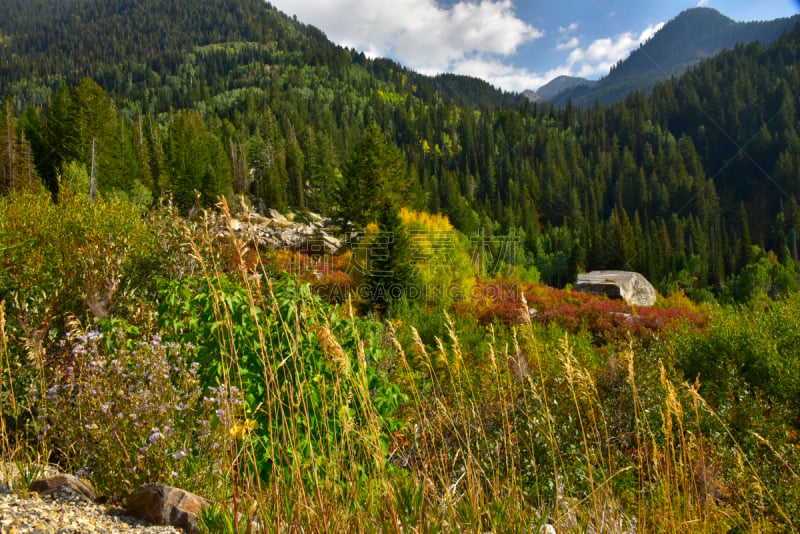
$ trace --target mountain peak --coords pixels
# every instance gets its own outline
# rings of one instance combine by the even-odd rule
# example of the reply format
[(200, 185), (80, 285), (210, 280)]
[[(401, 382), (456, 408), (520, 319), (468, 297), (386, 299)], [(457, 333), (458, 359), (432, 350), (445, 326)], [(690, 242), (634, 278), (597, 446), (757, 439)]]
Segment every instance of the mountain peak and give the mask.
[[(634, 90), (648, 91), (658, 82), (683, 73), (696, 65), (701, 60), (715, 55), (738, 44), (744, 44), (757, 40), (766, 46), (772, 43), (784, 32), (792, 29), (800, 20), (800, 15), (763, 22), (736, 22), (715, 9), (706, 7), (696, 7), (685, 10), (669, 21), (651, 38), (630, 54), (628, 58), (612, 68), (609, 74), (588, 90), (574, 92), (570, 89), (573, 104), (589, 106), (596, 101), (611, 103), (621, 100)], [(562, 92), (547, 100), (557, 103), (564, 101)]]
[(695, 18), (698, 17), (705, 17), (715, 19), (722, 21), (722, 20), (734, 23), (734, 21), (716, 9), (702, 6), (688, 8), (681, 12), (669, 22), (671, 23), (683, 19), (691, 17)]

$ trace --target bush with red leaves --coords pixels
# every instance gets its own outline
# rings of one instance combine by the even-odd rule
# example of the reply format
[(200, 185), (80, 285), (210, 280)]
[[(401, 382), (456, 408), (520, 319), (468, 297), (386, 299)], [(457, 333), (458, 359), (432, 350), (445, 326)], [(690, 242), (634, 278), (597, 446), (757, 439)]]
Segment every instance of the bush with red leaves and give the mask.
[[(686, 322), (693, 326), (702, 327), (707, 321), (690, 302), (679, 307), (633, 307), (620, 300), (614, 300), (587, 293), (556, 289), (540, 284), (526, 284), (522, 287), (501, 282), (480, 280), (472, 299), (454, 306), (456, 313), (462, 317), (472, 315), (485, 325), (496, 321), (511, 326), (523, 324), (529, 319), (547, 324), (556, 323), (573, 332), (585, 329), (593, 334), (598, 341), (610, 341), (645, 335)], [(679, 299), (669, 299), (667, 303), (684, 302)]]

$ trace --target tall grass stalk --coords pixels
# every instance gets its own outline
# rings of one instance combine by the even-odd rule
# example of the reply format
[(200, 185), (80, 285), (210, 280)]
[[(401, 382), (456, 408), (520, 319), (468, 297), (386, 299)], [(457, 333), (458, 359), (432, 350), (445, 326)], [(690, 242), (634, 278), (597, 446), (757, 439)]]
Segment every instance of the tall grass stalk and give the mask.
[[(230, 473), (230, 496), (235, 526), (239, 524), (240, 501), (254, 502), (263, 524), (269, 524), (278, 529), (301, 527), (321, 531), (342, 531), (366, 509), (377, 510), (380, 495), (390, 490), (387, 477), (381, 474), (386, 466), (381, 440), (380, 419), (372, 404), (362, 339), (356, 339), (356, 354), (345, 355), (327, 324), (328, 320), (310, 299), (292, 303), (289, 313), (292, 317), (284, 317), (265, 266), (260, 263), (254, 270), (246, 263), (247, 246), (240, 240), (231, 238), (240, 281), (247, 292), (252, 317), (256, 325), (264, 392), (256, 409), (267, 420), (276, 422), (263, 442), (250, 441), (231, 442), (231, 452), (226, 470)], [(299, 339), (311, 333), (321, 345), (324, 355), (339, 371), (327, 401), (334, 404), (333, 411), (340, 414), (339, 422), (326, 419), (302, 391), (311, 378), (300, 363), (306, 359), (305, 346)], [(211, 283), (215, 315), (221, 326), (217, 331), (219, 346), (223, 348), (221, 382), (242, 388), (242, 371), (233, 341), (235, 325), (223, 290)], [(207, 221), (199, 231), (188, 234), (188, 244), (206, 280), (219, 280), (226, 270), (213, 252), (219, 240), (218, 231)], [(297, 422), (301, 421), (322, 420), (325, 425), (342, 423), (347, 439), (343, 442), (331, 440), (316, 450), (308, 425), (303, 429)], [(366, 460), (378, 476), (373, 477), (372, 502), (365, 502), (364, 480), (359, 471)], [(271, 461), (268, 473), (259, 472), (260, 446), (267, 446)], [(229, 235), (234, 236), (228, 205), (224, 202), (219, 206)], [(299, 387), (296, 391), (292, 382), (281, 382), (277, 372), (283, 368), (297, 378)], [(280, 329), (288, 343), (285, 347), (273, 346), (273, 339), (280, 339), (270, 329)], [(304, 465), (298, 451), (301, 443), (307, 443), (309, 465)], [(277, 321), (264, 321), (259, 308), (265, 308)], [(244, 420), (256, 414), (238, 413), (232, 420)], [(354, 418), (364, 422), (355, 429), (349, 420)], [(321, 432), (334, 434), (334, 429), (326, 425)], [(366, 450), (371, 459), (361, 456)]]

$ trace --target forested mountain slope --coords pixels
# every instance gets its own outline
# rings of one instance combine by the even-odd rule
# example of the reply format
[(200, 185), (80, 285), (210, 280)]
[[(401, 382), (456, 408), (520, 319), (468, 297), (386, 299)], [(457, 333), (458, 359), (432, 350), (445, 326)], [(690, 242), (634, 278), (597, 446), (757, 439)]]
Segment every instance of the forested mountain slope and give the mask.
[[(324, 66), (337, 78), (347, 77), (345, 70), (355, 63), (368, 70), (377, 80), (386, 81), (389, 70), (402, 71), (402, 67), (390, 61), (368, 62), (364, 56), (331, 43), (320, 30), (289, 18), (261, 0), (206, 0), (188, 3), (172, 0), (69, 0), (65, 2), (2, 0), (0, 9), (14, 14), (0, 22), (0, 34), (6, 36), (0, 48), (0, 88), (36, 106), (47, 101), (48, 90), (53, 90), (63, 81), (74, 87), (85, 76), (90, 76), (114, 96), (144, 103), (146, 111), (158, 111), (186, 107), (211, 95), (238, 87), (262, 86), (275, 74), (271, 69), (285, 70), (293, 66), (317, 67)], [(514, 102), (515, 97), (503, 94), (480, 80), (464, 77), (445, 76), (433, 79), (406, 72), (422, 96), (442, 91), (464, 104)]]
[[(779, 283), (767, 279), (768, 291), (780, 291), (795, 280), (796, 232), (800, 229), (798, 119), (800, 32), (797, 28), (768, 47), (756, 43), (721, 53), (684, 76), (657, 86), (650, 97), (636, 94), (611, 107), (556, 109), (501, 93), (480, 81), (456, 76), (422, 77), (388, 60), (373, 60), (331, 44), (319, 31), (292, 20), (257, 0), (208, 0), (191, 4), (191, 17), (174, 16), (182, 5), (173, 0), (140, 2), (84, 0), (44, 24), (49, 28), (3, 40), (1, 90), (11, 95), (2, 124), (21, 148), (31, 146), (39, 175), (55, 192), (59, 166), (71, 160), (90, 168), (95, 151), (99, 192), (122, 192), (148, 202), (168, 191), (184, 209), (194, 204), (194, 190), (209, 204), (221, 193), (246, 192), (258, 209), (291, 207), (333, 213), (345, 202), (359, 203), (360, 189), (342, 197), (343, 178), (371, 156), (393, 161), (399, 152), (406, 167), (392, 171), (408, 194), (399, 196), (406, 204), (445, 214), (465, 234), (518, 235), (525, 250), (508, 260), (538, 269), (544, 281), (561, 286), (574, 280), (577, 270), (620, 267), (644, 272), (661, 289), (684, 287), (693, 292), (734, 286), (736, 273), (761, 260), (765, 269), (789, 269)], [(374, 155), (354, 152), (372, 123), (384, 136), (386, 144), (372, 143)], [(119, 45), (108, 44), (106, 37), (118, 24)]]

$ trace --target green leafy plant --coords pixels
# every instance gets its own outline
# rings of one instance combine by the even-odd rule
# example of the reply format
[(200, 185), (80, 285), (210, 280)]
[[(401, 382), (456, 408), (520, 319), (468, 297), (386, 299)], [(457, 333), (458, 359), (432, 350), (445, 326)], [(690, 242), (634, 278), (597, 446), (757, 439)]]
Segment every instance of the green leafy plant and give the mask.
[[(161, 325), (173, 339), (196, 346), (205, 386), (231, 384), (241, 389), (245, 405), (240, 417), (255, 422), (251, 437), (259, 475), (268, 481), (276, 475), (275, 469), (297, 464), (307, 473), (313, 472), (313, 464), (324, 469), (324, 456), (315, 457), (314, 451), (338, 450), (353, 432), (377, 432), (384, 450), (388, 444), (388, 433), (399, 425), (391, 416), (404, 396), (387, 379), (386, 372), (380, 368), (385, 359), (379, 324), (362, 319), (341, 317), (310, 292), (310, 287), (285, 279), (271, 284), (266, 294), (254, 294), (224, 276), (211, 279), (187, 279), (165, 283), (162, 290)], [(386, 451), (356, 451), (358, 444), (351, 454), (383, 455)], [(281, 440), (292, 440), (281, 446)]]

